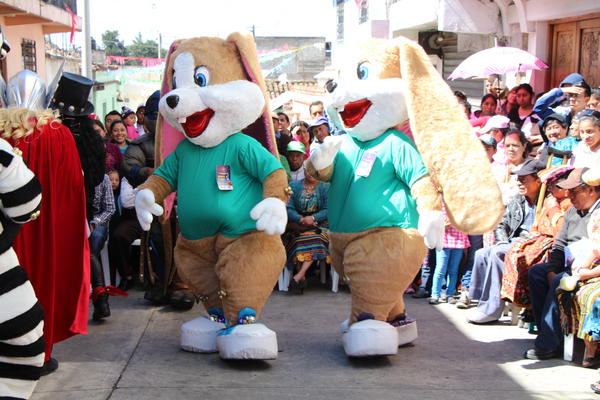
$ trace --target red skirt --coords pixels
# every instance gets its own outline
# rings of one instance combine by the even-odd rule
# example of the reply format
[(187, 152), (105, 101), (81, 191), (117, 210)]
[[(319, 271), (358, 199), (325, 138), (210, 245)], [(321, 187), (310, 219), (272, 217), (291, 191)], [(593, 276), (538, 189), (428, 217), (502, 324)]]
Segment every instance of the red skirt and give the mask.
[(528, 283), (528, 271), (532, 266), (546, 261), (553, 243), (553, 238), (537, 232), (532, 232), (526, 236), (517, 240), (506, 254), (501, 293), (501, 298), (507, 300), (520, 307), (528, 307), (531, 303), (529, 296)]

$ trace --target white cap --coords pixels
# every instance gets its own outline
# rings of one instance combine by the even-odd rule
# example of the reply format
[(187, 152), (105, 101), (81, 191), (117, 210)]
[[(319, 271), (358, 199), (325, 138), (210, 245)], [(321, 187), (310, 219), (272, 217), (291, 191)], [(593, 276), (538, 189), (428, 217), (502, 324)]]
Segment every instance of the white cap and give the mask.
[(504, 116), (500, 115), (495, 115), (490, 118), (486, 123), (479, 131), (481, 133), (486, 133), (494, 129), (503, 129), (509, 127), (510, 119)]

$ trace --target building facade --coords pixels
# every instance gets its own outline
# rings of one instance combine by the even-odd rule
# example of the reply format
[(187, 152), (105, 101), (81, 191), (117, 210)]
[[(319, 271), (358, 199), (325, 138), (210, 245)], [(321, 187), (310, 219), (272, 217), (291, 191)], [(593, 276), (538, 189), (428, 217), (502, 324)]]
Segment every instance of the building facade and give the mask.
[[(580, 72), (592, 86), (600, 86), (600, 1), (596, 0), (361, 0), (333, 0), (333, 6), (336, 10), (336, 36), (333, 42), (333, 65), (341, 64), (347, 49), (360, 40), (371, 38), (392, 38), (402, 35), (418, 41), (425, 48), (433, 63), (446, 78), (459, 63), (471, 54), (497, 44), (518, 47), (535, 55), (551, 67), (548, 71), (537, 71), (518, 78), (522, 82), (526, 81), (532, 84), (537, 93), (555, 86), (570, 72)], [(450, 86), (466, 92), (471, 97), (477, 97), (483, 94), (484, 86), (481, 80), (449, 81)], [(514, 85), (518, 79), (514, 75), (502, 77), (508, 86)]]
[(44, 35), (54, 33), (69, 32), (73, 29), (79, 31), (81, 27), (81, 20), (77, 15), (76, 0), (5, 0), (0, 2), (0, 25), (5, 38), (11, 46), (11, 50), (5, 60), (0, 61), (1, 73), (5, 81), (23, 69), (31, 69), (48, 82), (54, 76), (48, 73), (46, 66), (46, 48)]

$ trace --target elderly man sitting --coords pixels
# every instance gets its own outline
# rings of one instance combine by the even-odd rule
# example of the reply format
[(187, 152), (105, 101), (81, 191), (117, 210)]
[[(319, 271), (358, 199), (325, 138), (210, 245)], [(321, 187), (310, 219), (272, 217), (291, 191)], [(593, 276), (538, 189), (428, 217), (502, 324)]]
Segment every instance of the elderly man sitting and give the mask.
[(565, 247), (587, 237), (587, 226), (592, 212), (600, 207), (600, 186), (591, 186), (582, 181), (582, 175), (588, 168), (579, 168), (572, 170), (567, 179), (561, 182), (557, 186), (568, 190), (568, 194), (573, 206), (565, 213), (563, 225), (555, 240), (548, 262), (533, 266), (528, 272), (528, 281), (534, 316), (539, 333), (535, 341), (535, 347), (525, 352), (524, 358), (540, 360), (560, 357), (562, 353), (563, 334), (561, 329), (557, 299), (555, 294), (561, 278), (568, 273), (568, 269), (565, 265)]
[(504, 258), (511, 246), (512, 241), (528, 233), (534, 221), (536, 201), (541, 187), (541, 182), (537, 174), (545, 167), (536, 160), (527, 160), (515, 174), (518, 178), (518, 184), (519, 194), (513, 197), (507, 205), (503, 219), (495, 232), (496, 245), (480, 249), (475, 254), (475, 259), (473, 267), (470, 289), (470, 298), (479, 300), (477, 308), (467, 316), (470, 323), (486, 323), (498, 320), (501, 316), (504, 304), (501, 300), (500, 295), (504, 266)]

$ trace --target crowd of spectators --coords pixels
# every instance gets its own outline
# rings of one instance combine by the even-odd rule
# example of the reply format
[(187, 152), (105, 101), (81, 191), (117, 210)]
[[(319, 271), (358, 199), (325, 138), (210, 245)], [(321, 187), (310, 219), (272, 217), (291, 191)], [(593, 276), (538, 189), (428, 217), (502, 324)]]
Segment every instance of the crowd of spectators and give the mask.
[[(467, 319), (474, 324), (492, 324), (501, 318), (508, 304), (537, 337), (533, 348), (523, 354), (526, 359), (544, 359), (562, 356), (564, 334), (573, 333), (587, 343), (583, 366), (597, 366), (596, 349), (600, 334), (600, 258), (599, 252), (600, 188), (596, 170), (600, 165), (600, 89), (591, 89), (580, 74), (571, 74), (556, 88), (537, 96), (530, 84), (521, 84), (509, 90), (498, 91), (490, 87), (475, 111), (463, 93), (455, 92), (456, 97), (488, 157), (493, 174), (501, 190), (505, 211), (502, 221), (494, 231), (481, 235), (468, 235), (457, 230), (447, 219), (443, 250), (429, 252), (417, 277), (407, 291), (417, 298), (427, 298), (432, 305), (446, 302), (468, 310)], [(119, 288), (126, 291), (136, 284), (137, 267), (131, 255), (131, 242), (142, 234), (134, 212), (134, 189), (153, 172), (153, 139), (157, 94), (135, 110), (112, 111), (105, 116), (104, 124), (94, 120), (94, 128), (104, 139), (107, 154), (105, 179), (96, 190), (94, 225), (94, 235), (100, 244), (108, 239), (112, 284), (117, 270), (121, 278)], [(304, 171), (304, 162), (325, 137), (344, 133), (331, 125), (322, 102), (318, 101), (309, 106), (310, 121), (292, 121), (285, 112), (272, 113), (272, 118), (280, 160), (287, 171), (292, 193), (288, 203), (288, 227), (282, 238), (286, 247), (291, 291), (304, 293), (309, 271), (314, 266), (326, 267), (330, 260), (328, 247), (327, 202), (328, 185), (317, 181)], [(568, 290), (563, 286), (565, 275), (578, 282)], [(93, 240), (92, 251), (97, 252), (100, 245)]]
[[(523, 358), (539, 360), (563, 357), (564, 335), (572, 334), (586, 342), (583, 367), (598, 367), (600, 362), (597, 352), (600, 336), (600, 178), (600, 89), (592, 89), (580, 74), (570, 74), (555, 88), (537, 97), (530, 85), (522, 84), (504, 92), (492, 90), (482, 97), (479, 110), (472, 112), (466, 97), (462, 92), (455, 92), (456, 99), (467, 115), (489, 158), (494, 176), (501, 190), (506, 212), (497, 228), (487, 234), (466, 236), (447, 224), (444, 251), (430, 251), (411, 287), (406, 290), (416, 298), (429, 298), (430, 305), (446, 301), (462, 309), (470, 309), (466, 315), (469, 322), (476, 324), (494, 324), (507, 312), (519, 313), (520, 323), (536, 336), (534, 346), (523, 354)], [(600, 394), (600, 382), (591, 387)], [(444, 279), (445, 293), (439, 290)]]

